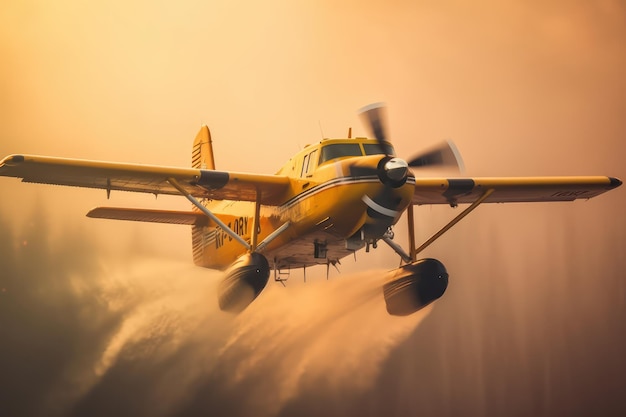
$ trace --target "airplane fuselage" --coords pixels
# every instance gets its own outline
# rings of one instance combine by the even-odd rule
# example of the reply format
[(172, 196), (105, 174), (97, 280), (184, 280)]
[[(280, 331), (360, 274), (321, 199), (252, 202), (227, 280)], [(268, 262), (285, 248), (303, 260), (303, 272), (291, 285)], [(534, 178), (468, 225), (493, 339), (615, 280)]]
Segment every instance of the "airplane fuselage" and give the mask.
[[(410, 173), (401, 184), (384, 184), (380, 179), (381, 160), (391, 158), (384, 155), (375, 140), (362, 138), (350, 139), (327, 139), (317, 144), (308, 146), (285, 164), (276, 174), (290, 176), (292, 186), (284, 196), (282, 205), (274, 207), (261, 207), (258, 240), (262, 241), (286, 223), (290, 225), (266, 246), (262, 252), (274, 268), (295, 268), (320, 264), (331, 264), (361, 248), (368, 242), (378, 239), (398, 220), (400, 215), (412, 200), (414, 176)], [(247, 250), (219, 226), (211, 222), (205, 226), (195, 226), (192, 231), (194, 260), (196, 264), (208, 268), (225, 269)], [(207, 207), (246, 242), (251, 243), (254, 218), (255, 203), (239, 201), (204, 201)]]

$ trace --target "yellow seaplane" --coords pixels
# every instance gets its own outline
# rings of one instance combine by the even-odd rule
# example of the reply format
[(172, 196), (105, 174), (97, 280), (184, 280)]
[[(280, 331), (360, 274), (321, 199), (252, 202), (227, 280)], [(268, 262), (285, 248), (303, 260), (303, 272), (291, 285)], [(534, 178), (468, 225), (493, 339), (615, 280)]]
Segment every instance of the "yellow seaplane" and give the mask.
[[(116, 190), (144, 193), (185, 196), (192, 204), (191, 211), (105, 207), (94, 208), (86, 216), (96, 218), (191, 225), (193, 261), (197, 266), (226, 271), (218, 287), (218, 303), (222, 310), (236, 313), (246, 308), (264, 289), (273, 269), (275, 281), (282, 281), (282, 271), (319, 265), (336, 265), (342, 258), (381, 242), (388, 244), (401, 258), (400, 267), (387, 273), (383, 281), (383, 294), (389, 315), (409, 315), (442, 296), (448, 286), (448, 274), (443, 264), (434, 258), (418, 259), (417, 255), (478, 206), (487, 203), (569, 201), (594, 197), (622, 185), (619, 179), (603, 176), (547, 177), (416, 177), (421, 168), (446, 167), (461, 171), (462, 161), (455, 146), (448, 142), (421, 153), (407, 161), (396, 156), (392, 145), (387, 139), (384, 124), (384, 105), (372, 104), (359, 111), (375, 138), (362, 138), (324, 139), (301, 150), (273, 175), (220, 171), (216, 169), (209, 129), (203, 125), (193, 143), (190, 168), (156, 166), (25, 155), (11, 155), (0, 161), (0, 176), (21, 178), (25, 182), (105, 189), (108, 196)], [(413, 206), (426, 204), (469, 205), (420, 247), (415, 244)], [(408, 221), (408, 251), (394, 241), (392, 228), (406, 210)]]

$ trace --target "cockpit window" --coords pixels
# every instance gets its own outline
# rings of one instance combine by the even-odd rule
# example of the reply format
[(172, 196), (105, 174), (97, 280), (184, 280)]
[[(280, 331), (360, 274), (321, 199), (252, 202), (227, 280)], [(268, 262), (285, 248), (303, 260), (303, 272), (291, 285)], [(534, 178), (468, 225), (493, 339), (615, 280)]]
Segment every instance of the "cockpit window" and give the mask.
[(313, 151), (308, 154), (304, 156), (303, 163), (301, 173), (301, 177), (305, 177), (306, 176), (310, 177), (312, 174), (316, 165), (316, 161), (317, 149), (314, 149)]
[(385, 143), (381, 144), (375, 143), (364, 143), (363, 146), (366, 155), (373, 155), (382, 154), (395, 156), (395, 152), (393, 148), (390, 144)]
[(320, 164), (327, 161), (334, 159), (343, 157), (356, 156), (362, 156), (362, 152), (360, 147), (358, 143), (349, 144), (345, 143), (340, 144), (330, 144), (323, 147), (321, 151), (320, 160)]

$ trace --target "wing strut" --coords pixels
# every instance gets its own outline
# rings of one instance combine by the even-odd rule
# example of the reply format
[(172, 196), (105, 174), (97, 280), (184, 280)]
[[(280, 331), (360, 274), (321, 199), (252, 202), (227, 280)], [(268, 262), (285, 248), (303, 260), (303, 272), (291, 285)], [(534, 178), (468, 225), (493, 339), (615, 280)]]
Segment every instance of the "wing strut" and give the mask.
[(255, 204), (255, 211), (253, 221), (253, 225), (251, 239), (251, 243), (250, 248), (251, 252), (255, 252), (257, 250), (258, 236), (260, 229), (260, 208), (261, 192), (257, 187), (257, 192)]
[[(441, 229), (419, 247), (413, 251), (411, 251), (411, 257), (414, 262), (416, 259), (416, 255), (421, 252), (466, 216), (472, 211), (478, 207), (486, 198), (494, 192), (494, 188), (492, 188), (485, 191), (481, 196), (462, 212), (453, 219)], [(412, 215), (411, 211), (409, 215)], [(413, 237), (410, 238), (413, 240)]]
[[(251, 250), (251, 245), (249, 244), (236, 233), (229, 227), (225, 224), (203, 205), (194, 197), (185, 190), (175, 178), (171, 177), (167, 181), (175, 188), (184, 196), (195, 206), (200, 210), (213, 221), (221, 227), (224, 232), (225, 232), (248, 250)], [(256, 234), (257, 223), (255, 221), (253, 236)]]

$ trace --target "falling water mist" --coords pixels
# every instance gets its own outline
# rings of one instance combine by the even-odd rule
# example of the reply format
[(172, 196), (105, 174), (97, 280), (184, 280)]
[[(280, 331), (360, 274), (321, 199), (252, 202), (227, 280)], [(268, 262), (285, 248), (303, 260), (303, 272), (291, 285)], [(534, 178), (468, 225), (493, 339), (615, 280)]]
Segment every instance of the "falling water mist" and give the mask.
[[(100, 260), (89, 247), (82, 246), (79, 234), (49, 245), (37, 237), (45, 236), (46, 224), (31, 224), (34, 234), (15, 240), (23, 242), (4, 253), (3, 268), (18, 271), (25, 265), (31, 265), (25, 272), (3, 276), (3, 321), (10, 325), (11, 342), (3, 344), (3, 359), (11, 358), (16, 373), (26, 375), (17, 387), (8, 378), (1, 386), (16, 394), (4, 400), (7, 411), (24, 415), (171, 415), (204, 412), (233, 415), (278, 415), (303, 396), (310, 399), (365, 393), (371, 389), (390, 353), (413, 332), (429, 309), (407, 318), (391, 317), (386, 313), (381, 289), (383, 270), (337, 276), (327, 281), (321, 269), (317, 277), (311, 273), (306, 284), (294, 276), (284, 288), (279, 284), (270, 285), (250, 307), (237, 317), (218, 310), (215, 292), (220, 273), (194, 267), (181, 261), (134, 258), (124, 264)], [(31, 381), (26, 371), (40, 373), (37, 391), (28, 388)], [(29, 361), (34, 357), (45, 366), (30, 370)], [(71, 264), (71, 259), (82, 259), (82, 265)]]

